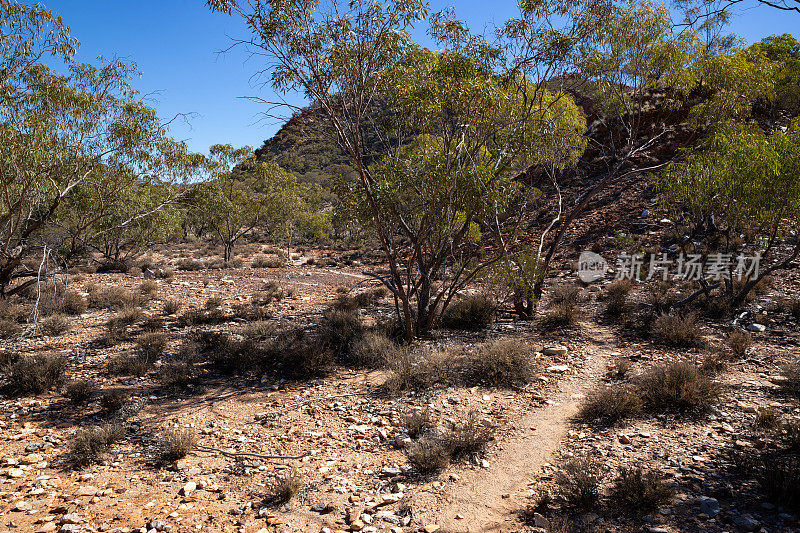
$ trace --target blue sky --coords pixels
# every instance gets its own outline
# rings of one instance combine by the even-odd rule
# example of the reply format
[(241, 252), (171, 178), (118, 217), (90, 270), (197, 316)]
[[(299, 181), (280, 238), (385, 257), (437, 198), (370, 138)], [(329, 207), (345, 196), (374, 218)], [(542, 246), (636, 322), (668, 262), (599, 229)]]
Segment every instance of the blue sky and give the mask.
[[(178, 121), (172, 125), (172, 135), (187, 142), (192, 150), (205, 152), (211, 144), (220, 142), (257, 147), (276, 132), (280, 124), (262, 117), (263, 106), (239, 97), (246, 96), (274, 97), (269, 88), (260, 87), (251, 75), (261, 67), (258, 58), (249, 58), (242, 48), (219, 54), (232, 45), (231, 37), (247, 37), (247, 30), (237, 18), (211, 13), (202, 0), (42, 0), (47, 7), (60, 15), (80, 42), (79, 60), (93, 62), (98, 56), (134, 59), (143, 76), (134, 83), (165, 120), (183, 112), (192, 114), (188, 121)], [(766, 7), (741, 7), (732, 25), (734, 31), (751, 43), (768, 35), (800, 32), (800, 14), (780, 12)], [(455, 2), (431, 2), (434, 11), (450, 5), (476, 31), (502, 22), (516, 13), (516, 3), (512, 0), (468, 0)]]

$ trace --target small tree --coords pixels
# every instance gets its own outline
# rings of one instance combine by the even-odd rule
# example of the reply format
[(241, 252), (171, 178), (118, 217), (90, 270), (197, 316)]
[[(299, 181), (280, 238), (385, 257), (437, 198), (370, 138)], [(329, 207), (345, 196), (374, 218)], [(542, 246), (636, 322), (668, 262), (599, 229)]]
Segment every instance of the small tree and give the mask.
[[(799, 268), (800, 264), (800, 130), (800, 121), (796, 120), (787, 130), (766, 133), (755, 124), (726, 123), (715, 129), (702, 150), (689, 156), (685, 161), (672, 165), (660, 181), (660, 186), (670, 199), (678, 201), (685, 208), (687, 220), (697, 228), (713, 217), (716, 234), (723, 236), (723, 253), (729, 259), (727, 269), (720, 274), (721, 281), (699, 280), (702, 290), (696, 293), (710, 295), (718, 286), (734, 309), (742, 303), (755, 286), (765, 277), (777, 271)], [(740, 265), (737, 257), (746, 253), (760, 256), (759, 269), (745, 278), (741, 284), (733, 283), (743, 274), (742, 265), (749, 271), (751, 264)]]
[[(127, 81), (137, 73), (132, 66), (121, 62), (113, 62), (97, 67), (73, 62), (74, 41), (59, 19), (39, 6), (26, 6), (4, 0), (0, 0), (0, 296), (21, 290), (29, 281), (8, 289), (18, 279), (41, 277), (41, 273), (23, 265), (37, 249), (49, 250), (46, 238), (54, 222), (86, 183), (94, 179), (111, 179), (105, 170), (112, 169), (138, 179), (168, 170), (160, 179), (168, 180), (181, 174), (185, 167), (185, 146), (170, 139), (166, 127), (151, 108), (143, 103)], [(47, 54), (64, 61), (66, 74), (57, 75), (40, 61)], [(117, 224), (128, 225), (150, 211), (152, 206), (145, 206), (142, 211), (131, 210), (128, 217), (119, 219)], [(98, 217), (90, 217), (85, 224), (74, 226), (84, 233), (94, 229)]]
[(234, 246), (239, 240), (261, 224), (269, 224), (274, 231), (282, 231), (298, 207), (299, 195), (296, 178), (273, 163), (257, 161), (250, 146), (236, 149), (229, 145), (213, 145), (211, 149), (211, 155), (206, 164), (210, 179), (195, 186), (189, 196), (190, 207), (224, 246), (224, 260), (226, 264), (232, 257)]

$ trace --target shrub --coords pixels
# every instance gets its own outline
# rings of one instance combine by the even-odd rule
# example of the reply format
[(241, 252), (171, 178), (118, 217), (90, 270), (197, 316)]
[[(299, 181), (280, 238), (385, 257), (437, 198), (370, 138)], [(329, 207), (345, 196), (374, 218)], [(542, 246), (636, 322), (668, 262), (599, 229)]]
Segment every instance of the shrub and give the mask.
[(774, 429), (779, 426), (781, 417), (779, 411), (774, 408), (766, 407), (768, 408), (759, 409), (754, 420), (754, 427), (760, 429)]
[(433, 438), (425, 438), (421, 440), (413, 443), (405, 450), (406, 457), (409, 465), (419, 474), (425, 476), (435, 475), (442, 471), (448, 466), (450, 459), (450, 454), (446, 447), (440, 440)]
[(639, 414), (642, 409), (642, 401), (636, 389), (632, 387), (613, 386), (611, 387), (603, 387), (591, 394), (581, 408), (578, 415), (580, 419), (588, 422), (599, 421), (604, 424), (615, 424), (625, 419), (631, 418)]
[(265, 306), (256, 304), (239, 303), (232, 306), (234, 317), (250, 321), (262, 321), (269, 318), (271, 316), (268, 310)]
[(43, 334), (47, 336), (58, 336), (63, 334), (70, 330), (71, 326), (70, 322), (63, 314), (56, 314), (45, 318), (41, 322), (40, 327)]
[(384, 365), (389, 360), (395, 357), (398, 347), (395, 343), (384, 334), (377, 332), (366, 332), (362, 338), (355, 342), (352, 348), (350, 359), (354, 366), (368, 368), (378, 368)]
[(788, 303), (788, 308), (789, 314), (795, 318), (795, 319), (800, 320), (800, 298), (791, 298)]
[(769, 457), (762, 460), (757, 478), (766, 495), (773, 501), (794, 511), (800, 510), (800, 456), (794, 455)]
[(140, 356), (149, 361), (154, 361), (159, 358), (163, 354), (169, 339), (168, 335), (164, 333), (146, 333), (139, 336), (136, 341), (140, 354)]
[(609, 377), (613, 379), (620, 380), (626, 379), (630, 374), (633, 364), (631, 360), (625, 357), (619, 356), (614, 359), (614, 360), (609, 370)]
[(626, 511), (650, 512), (668, 503), (674, 494), (673, 488), (666, 484), (662, 476), (655, 471), (644, 471), (639, 468), (632, 468), (620, 467), (618, 476), (615, 480), (610, 492), (610, 498), (614, 505)]
[(177, 261), (176, 267), (178, 270), (189, 271), (198, 271), (202, 269), (203, 265), (198, 260), (190, 258), (185, 258)]
[(187, 429), (174, 429), (166, 432), (162, 440), (159, 454), (162, 461), (167, 462), (172, 462), (184, 458), (193, 450), (197, 443), (197, 439), (194, 431)]
[(64, 394), (74, 405), (82, 405), (87, 403), (95, 389), (95, 386), (93, 382), (88, 380), (77, 380), (69, 382), (65, 387)]
[(661, 344), (672, 347), (685, 348), (698, 347), (703, 344), (703, 337), (702, 332), (695, 315), (689, 314), (684, 316), (661, 314), (655, 320), (652, 325), (651, 332), (654, 339)]
[(75, 467), (84, 467), (99, 462), (105, 452), (116, 442), (122, 439), (125, 434), (125, 429), (121, 424), (115, 423), (111, 423), (85, 430), (79, 431), (74, 435), (69, 454), (69, 461)]
[(187, 388), (194, 378), (194, 366), (186, 362), (179, 361), (177, 362), (169, 362), (162, 365), (158, 370), (157, 378), (164, 388), (178, 390)]
[(179, 319), (181, 323), (187, 326), (203, 324), (210, 324), (219, 323), (225, 320), (225, 316), (221, 309), (216, 308), (203, 310), (199, 309), (189, 309), (184, 312)]
[(449, 306), (442, 317), (442, 325), (450, 329), (476, 331), (484, 329), (490, 325), (492, 321), (496, 306), (492, 299), (483, 294), (473, 294), (465, 297)]
[(550, 309), (539, 318), (539, 326), (545, 329), (550, 329), (573, 326), (576, 324), (580, 314), (578, 306), (574, 302), (568, 301), (552, 302)]
[(574, 305), (578, 304), (580, 300), (581, 288), (574, 285), (561, 285), (555, 288), (554, 288), (550, 295), (550, 299), (552, 303), (570, 303)]
[(0, 318), (0, 339), (7, 339), (12, 338), (18, 335), (22, 332), (22, 327), (14, 321), (4, 318)]
[(783, 381), (781, 385), (785, 391), (793, 395), (800, 395), (800, 362), (792, 362), (783, 367), (782, 370)]
[(100, 404), (101, 407), (106, 413), (111, 414), (118, 412), (129, 402), (130, 398), (128, 394), (120, 390), (114, 390), (105, 394), (101, 397)]
[(304, 480), (302, 474), (294, 468), (275, 477), (269, 493), (265, 499), (268, 503), (275, 505), (282, 505), (287, 503), (293, 499), (302, 489)]
[(482, 382), (493, 387), (508, 388), (525, 384), (534, 378), (534, 368), (532, 352), (523, 340), (516, 339), (503, 339), (484, 344), (478, 348), (477, 354), (469, 360), (469, 370), (471, 377), (474, 381)]
[(176, 300), (171, 299), (164, 302), (163, 307), (163, 313), (166, 315), (174, 315), (180, 308), (180, 303)]
[(787, 446), (791, 451), (795, 452), (800, 451), (800, 421), (796, 420), (791, 420), (783, 424), (781, 438), (783, 444)]
[(152, 299), (156, 298), (158, 294), (158, 283), (153, 280), (146, 280), (140, 284), (139, 289), (140, 294), (149, 298)]
[(600, 486), (603, 476), (599, 466), (594, 460), (587, 458), (575, 458), (565, 463), (562, 468), (555, 476), (558, 497), (568, 506), (587, 511), (591, 509), (598, 503), (600, 496)]
[(90, 308), (115, 309), (122, 309), (128, 307), (135, 307), (141, 304), (141, 298), (117, 285), (112, 287), (105, 287), (95, 290), (89, 291), (88, 304)]
[(69, 315), (80, 315), (86, 312), (88, 306), (85, 298), (77, 292), (72, 290), (67, 290), (64, 296), (62, 307), (63, 312)]
[(258, 321), (245, 325), (240, 332), (245, 339), (256, 339), (263, 340), (275, 333), (276, 327), (273, 322), (265, 321)]
[(355, 363), (352, 356), (355, 345), (363, 336), (364, 329), (360, 319), (356, 313), (342, 310), (329, 309), (324, 314), (320, 335), (326, 346), (333, 354), (337, 361), (343, 364), (350, 365)]
[(140, 352), (135, 354), (121, 354), (113, 356), (109, 361), (107, 367), (108, 372), (112, 375), (118, 375), (143, 376), (152, 368), (154, 361), (149, 359)]
[(483, 423), (480, 419), (478, 412), (472, 411), (463, 422), (451, 422), (446, 432), (441, 438), (443, 445), (453, 459), (475, 456), (482, 453), (487, 445), (493, 438), (493, 429)]
[(412, 390), (423, 390), (442, 380), (446, 375), (446, 362), (449, 358), (447, 353), (423, 347), (413, 349), (408, 347), (400, 347), (387, 362), (387, 367), (389, 371), (389, 376), (384, 386), (393, 391)]
[(423, 410), (415, 410), (401, 417), (401, 423), (407, 433), (412, 439), (416, 439), (424, 435), (429, 433), (436, 427), (436, 423), (429, 408)]
[(686, 362), (675, 362), (653, 367), (639, 379), (638, 388), (646, 408), (650, 410), (660, 410), (665, 409), (683, 412), (705, 410), (718, 396), (720, 392), (719, 387), (707, 376), (702, 373), (696, 366)]
[(628, 301), (629, 295), (634, 285), (634, 281), (625, 279), (627, 280), (617, 280), (609, 284), (605, 289), (603, 294), (603, 298), (605, 302), (605, 312), (611, 316), (619, 316), (625, 313), (628, 308)]
[(261, 255), (255, 257), (251, 264), (252, 268), (282, 268), (286, 264), (285, 260), (281, 258), (276, 256), (271, 256)]
[(47, 391), (60, 384), (67, 366), (67, 358), (62, 355), (35, 355), (21, 357), (12, 364), (8, 376), (8, 381), (11, 388), (18, 395), (32, 394), (39, 394)]
[(331, 351), (325, 348), (323, 342), (299, 330), (286, 334), (281, 334), (267, 343), (263, 356), (266, 365), (276, 369), (277, 373), (292, 379), (305, 379), (322, 377), (328, 374), (334, 361)]
[(735, 330), (728, 337), (726, 343), (735, 357), (740, 359), (746, 357), (747, 349), (751, 347), (753, 343), (753, 337), (747, 332)]

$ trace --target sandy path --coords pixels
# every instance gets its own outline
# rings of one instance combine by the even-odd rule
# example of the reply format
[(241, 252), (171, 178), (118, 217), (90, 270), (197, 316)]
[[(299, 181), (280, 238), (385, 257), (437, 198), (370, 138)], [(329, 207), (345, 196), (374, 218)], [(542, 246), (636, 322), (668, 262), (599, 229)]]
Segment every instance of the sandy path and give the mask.
[(609, 354), (618, 350), (612, 332), (594, 324), (583, 324), (584, 330), (591, 342), (585, 348), (587, 359), (582, 369), (571, 377), (563, 379), (559, 392), (550, 398), (553, 403), (531, 412), (519, 422), (520, 432), (508, 441), (500, 442), (503, 447), (498, 456), (492, 460), (489, 468), (466, 471), (459, 482), (451, 485), (443, 504), (435, 514), (435, 520), (428, 520), (441, 525), (441, 532), (513, 532), (509, 519), (526, 505), (525, 498), (529, 483), (541, 470), (543, 464), (554, 459), (554, 455), (570, 427), (571, 420), (582, 404), (584, 396), (596, 388), (610, 361)]

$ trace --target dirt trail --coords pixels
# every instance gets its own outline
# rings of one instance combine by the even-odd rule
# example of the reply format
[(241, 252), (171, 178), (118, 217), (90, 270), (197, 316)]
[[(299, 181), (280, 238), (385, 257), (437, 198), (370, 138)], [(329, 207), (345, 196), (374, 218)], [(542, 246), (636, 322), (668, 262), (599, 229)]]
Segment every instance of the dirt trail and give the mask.
[(444, 504), (437, 512), (435, 522), (441, 526), (441, 531), (450, 533), (475, 532), (512, 532), (508, 518), (513, 518), (513, 513), (523, 508), (528, 484), (541, 470), (543, 464), (553, 460), (553, 456), (570, 427), (570, 422), (582, 403), (583, 397), (596, 388), (610, 361), (609, 354), (618, 350), (613, 334), (605, 328), (587, 322), (583, 330), (589, 338), (589, 343), (585, 348), (587, 358), (582, 368), (575, 374), (562, 380), (559, 392), (549, 398), (554, 403), (531, 412), (519, 422), (520, 432), (511, 439), (501, 443), (503, 447), (498, 456), (491, 461), (489, 468), (465, 472), (458, 483), (452, 485)]

